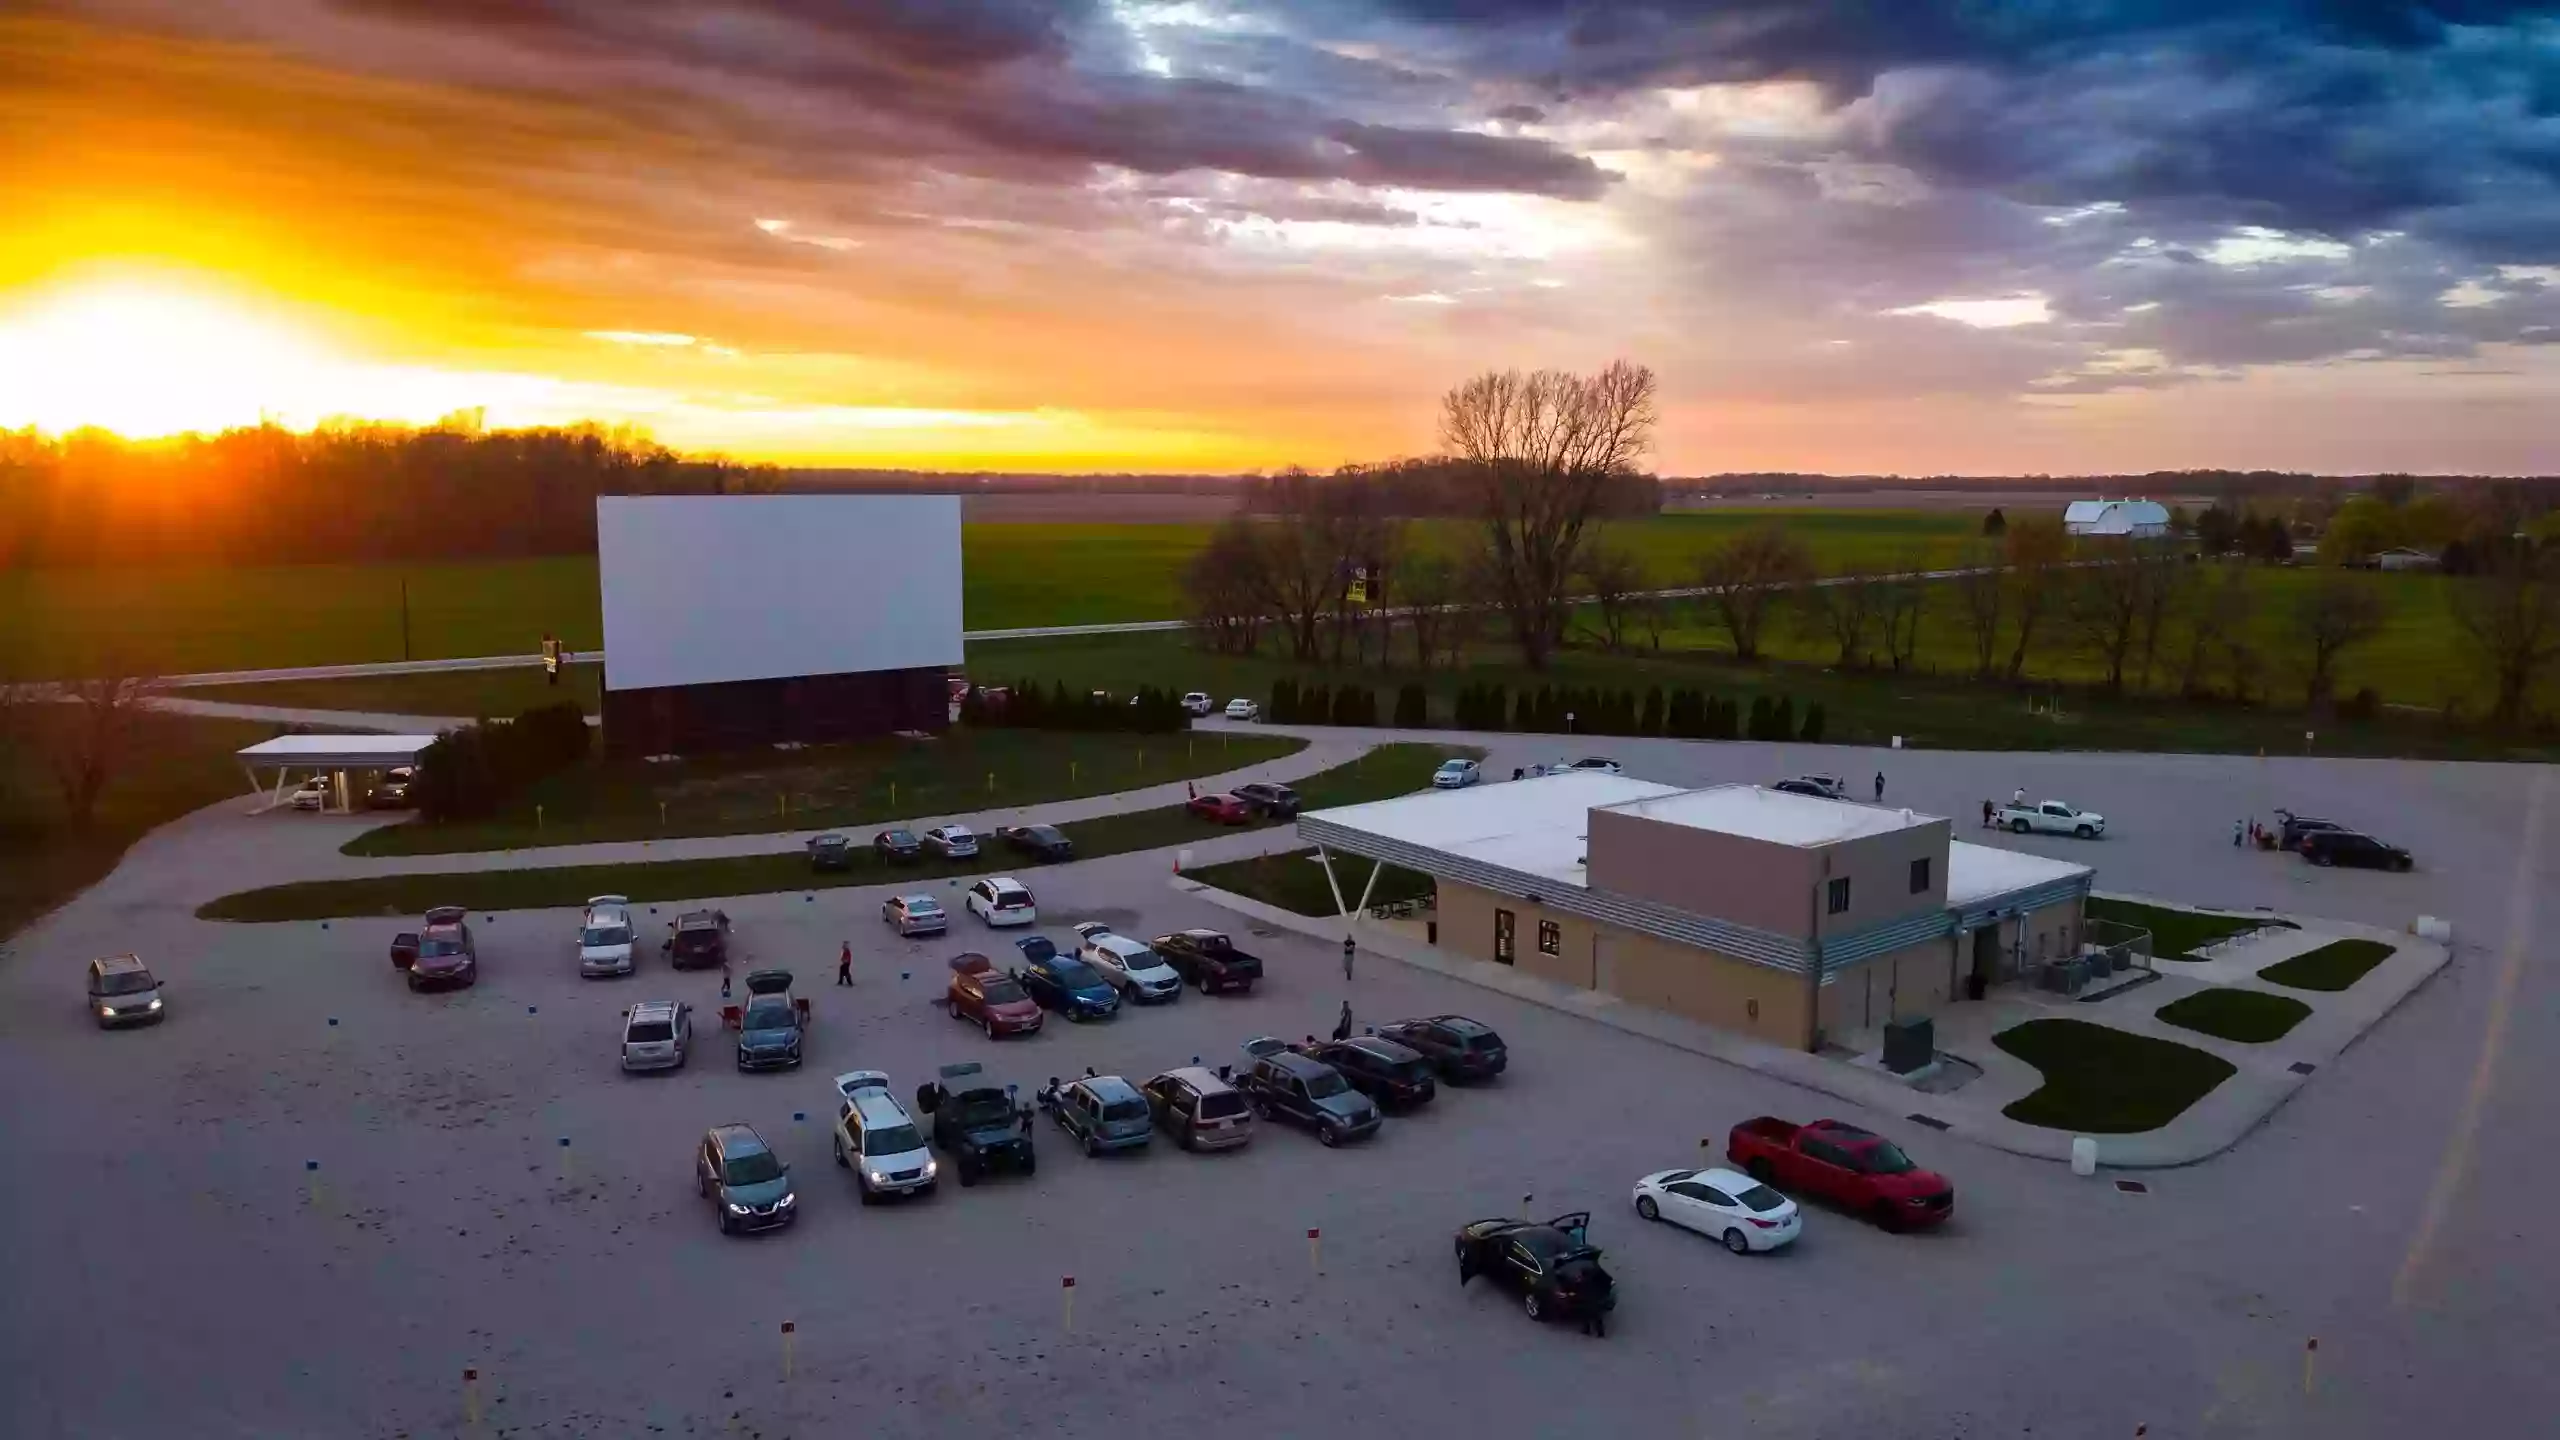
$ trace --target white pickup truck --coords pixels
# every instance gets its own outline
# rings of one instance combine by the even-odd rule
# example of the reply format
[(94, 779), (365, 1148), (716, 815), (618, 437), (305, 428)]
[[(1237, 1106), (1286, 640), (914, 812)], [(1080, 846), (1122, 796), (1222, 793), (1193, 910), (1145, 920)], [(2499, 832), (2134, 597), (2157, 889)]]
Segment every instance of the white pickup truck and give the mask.
[(2016, 833), (2038, 832), (2073, 835), (2080, 838), (2095, 838), (2103, 834), (2106, 822), (2102, 815), (2080, 810), (2064, 802), (2049, 800), (2032, 805), (2003, 805), (1998, 812), (1999, 825)]

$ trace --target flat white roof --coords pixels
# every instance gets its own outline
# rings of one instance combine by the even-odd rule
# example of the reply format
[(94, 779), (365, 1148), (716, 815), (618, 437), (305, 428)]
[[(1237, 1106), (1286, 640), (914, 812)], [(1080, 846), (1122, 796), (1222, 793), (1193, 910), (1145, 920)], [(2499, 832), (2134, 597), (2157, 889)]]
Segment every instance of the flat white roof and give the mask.
[(1961, 908), (2089, 871), (2090, 867), (2018, 851), (1958, 841), (1952, 841), (1947, 866), (1947, 898), (1950, 908)]
[(1799, 847), (1820, 845), (1890, 833), (1940, 822), (1941, 818), (1908, 810), (1778, 791), (1747, 784), (1731, 784), (1626, 801), (1602, 807), (1666, 823)]
[(240, 749), (238, 759), (252, 765), (371, 767), (415, 763), (419, 754), (436, 740), (433, 735), (313, 734), (283, 736)]
[(1425, 791), (1393, 799), (1315, 812), (1310, 817), (1400, 842), (1578, 886), (1586, 885), (1584, 861), (1588, 811), (1680, 793), (1677, 787), (1597, 772), (1575, 772), (1515, 781), (1487, 782), (1461, 789)]

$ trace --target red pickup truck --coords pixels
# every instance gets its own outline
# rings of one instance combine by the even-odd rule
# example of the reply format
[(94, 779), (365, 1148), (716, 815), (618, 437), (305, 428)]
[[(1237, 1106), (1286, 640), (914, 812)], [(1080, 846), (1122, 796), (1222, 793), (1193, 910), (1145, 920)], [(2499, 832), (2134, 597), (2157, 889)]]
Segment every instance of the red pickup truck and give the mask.
[(1828, 1119), (1800, 1125), (1765, 1115), (1736, 1125), (1729, 1134), (1728, 1157), (1735, 1165), (1766, 1185), (1820, 1198), (1871, 1217), (1882, 1229), (1897, 1230), (1938, 1224), (1952, 1215), (1955, 1194), (1946, 1178), (1919, 1167), (1894, 1143), (1859, 1127)]

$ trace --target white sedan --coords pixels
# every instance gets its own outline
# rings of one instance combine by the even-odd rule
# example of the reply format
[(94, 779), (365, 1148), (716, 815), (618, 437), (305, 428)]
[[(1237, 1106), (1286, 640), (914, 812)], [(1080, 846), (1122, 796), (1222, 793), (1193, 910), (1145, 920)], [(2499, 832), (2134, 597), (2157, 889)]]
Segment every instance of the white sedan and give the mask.
[(1224, 708), (1225, 718), (1232, 721), (1253, 721), (1258, 719), (1260, 713), (1258, 703), (1248, 698), (1238, 697), (1230, 700)]
[(1477, 761), (1461, 758), (1451, 758), (1444, 761), (1431, 778), (1432, 787), (1439, 789), (1463, 788), (1477, 784), (1482, 773)]
[(1745, 1174), (1720, 1168), (1703, 1170), (1669, 1170), (1645, 1176), (1634, 1187), (1633, 1202), (1638, 1214), (1648, 1220), (1667, 1221), (1719, 1239), (1728, 1250), (1738, 1255), (1777, 1249), (1794, 1241), (1801, 1232), (1801, 1215), (1795, 1203)]

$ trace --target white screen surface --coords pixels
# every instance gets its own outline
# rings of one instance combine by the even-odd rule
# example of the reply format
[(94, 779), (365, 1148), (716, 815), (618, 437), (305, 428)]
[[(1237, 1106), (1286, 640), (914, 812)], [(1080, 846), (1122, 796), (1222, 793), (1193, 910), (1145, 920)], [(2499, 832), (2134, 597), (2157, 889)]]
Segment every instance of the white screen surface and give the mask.
[(961, 501), (956, 495), (752, 495), (598, 497), (597, 534), (607, 686), (616, 691), (958, 664), (963, 659)]

